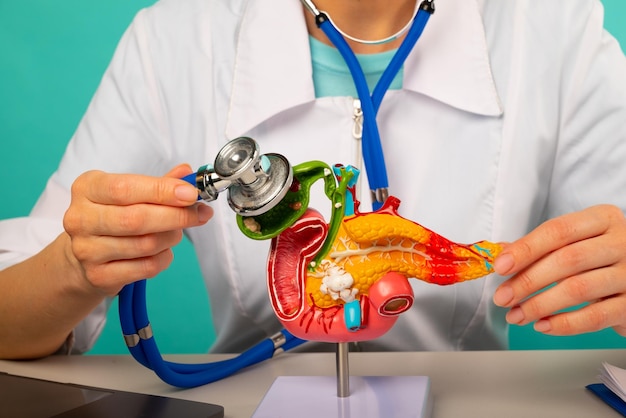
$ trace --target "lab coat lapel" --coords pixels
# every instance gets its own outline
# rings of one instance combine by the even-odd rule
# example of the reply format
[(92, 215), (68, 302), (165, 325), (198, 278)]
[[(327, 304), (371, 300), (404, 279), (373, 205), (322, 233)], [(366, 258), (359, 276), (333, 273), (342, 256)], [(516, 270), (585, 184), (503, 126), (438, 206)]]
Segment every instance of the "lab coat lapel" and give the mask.
[(250, 0), (242, 21), (236, 57), (233, 87), (226, 133), (229, 138), (240, 136), (263, 121), (284, 110), (315, 99), (308, 36), (301, 4), (298, 0)]
[[(315, 100), (308, 38), (301, 3), (295, 0), (251, 0), (242, 20), (235, 65), (233, 86), (226, 132), (227, 137), (233, 138), (241, 135), (271, 117), (285, 110)], [(456, 108), (473, 113), (490, 116), (502, 115), (502, 109), (492, 76), (483, 25), (478, 6), (475, 0), (447, 0), (436, 3), (436, 10), (415, 49), (405, 63), (403, 88), (426, 95)]]
[(427, 95), (456, 108), (473, 113), (488, 116), (500, 116), (503, 111), (492, 75), (484, 28), (478, 5), (475, 0), (448, 0), (436, 2), (436, 9), (414, 51), (406, 60), (403, 84), (404, 88)]

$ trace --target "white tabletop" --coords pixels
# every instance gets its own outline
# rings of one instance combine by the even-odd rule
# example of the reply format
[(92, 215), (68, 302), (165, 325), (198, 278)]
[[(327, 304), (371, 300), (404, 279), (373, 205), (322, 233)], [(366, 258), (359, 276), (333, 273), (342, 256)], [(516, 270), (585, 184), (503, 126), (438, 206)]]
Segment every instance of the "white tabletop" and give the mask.
[[(565, 351), (439, 352), (409, 353), (350, 353), (350, 374), (360, 376), (425, 375), (430, 377), (434, 399), (433, 418), (461, 417), (466, 418), (508, 418), (523, 417), (576, 418), (617, 417), (621, 416), (585, 389), (585, 385), (597, 382), (598, 371), (603, 361), (626, 369), (626, 350), (569, 350)], [(335, 358), (333, 353), (312, 353), (294, 354), (286, 353), (221, 381), (197, 388), (182, 390), (171, 387), (164, 383), (151, 371), (138, 364), (130, 356), (55, 356), (40, 360), (22, 362), (0, 361), (0, 371), (26, 376), (99, 387), (161, 395), (219, 404), (225, 407), (226, 418), (250, 417), (276, 377), (284, 375), (323, 376), (335, 376)], [(194, 355), (190, 356), (167, 356), (168, 360), (183, 362), (204, 362), (224, 358), (216, 355)]]

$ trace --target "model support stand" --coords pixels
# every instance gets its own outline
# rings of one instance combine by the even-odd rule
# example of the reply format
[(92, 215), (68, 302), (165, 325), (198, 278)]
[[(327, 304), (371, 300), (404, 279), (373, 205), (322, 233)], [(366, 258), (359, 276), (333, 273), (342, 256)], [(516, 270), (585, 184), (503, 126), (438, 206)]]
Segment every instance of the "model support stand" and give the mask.
[(336, 362), (337, 384), (337, 398), (345, 398), (350, 396), (349, 355), (349, 347), (348, 343), (342, 342), (336, 344)]
[(304, 418), (317, 418), (321, 416), (329, 418), (355, 418), (404, 417), (427, 418), (431, 416), (432, 404), (430, 394), (430, 379), (426, 376), (350, 376), (348, 360), (349, 356), (348, 343), (338, 343), (336, 353), (337, 376), (280, 376), (275, 380), (255, 412), (252, 418), (274, 418), (280, 416), (296, 416)]

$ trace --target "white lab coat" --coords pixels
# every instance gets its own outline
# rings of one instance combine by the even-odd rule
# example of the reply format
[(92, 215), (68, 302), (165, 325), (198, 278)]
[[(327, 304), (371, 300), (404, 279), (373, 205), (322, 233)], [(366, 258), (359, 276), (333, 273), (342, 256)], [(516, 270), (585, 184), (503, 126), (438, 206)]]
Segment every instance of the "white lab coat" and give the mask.
[[(602, 30), (602, 6), (597, 0), (511, 1), (489, 0), (438, 0), (437, 10), (404, 67), (403, 90), (387, 92), (378, 117), (390, 182), (390, 193), (402, 199), (399, 213), (455, 241), (466, 243), (482, 240), (509, 241), (521, 237), (545, 219), (600, 203), (613, 203), (626, 210), (626, 61), (616, 41)], [(80, 173), (92, 169), (160, 175), (178, 163), (188, 162), (195, 168), (212, 161), (225, 141), (244, 134), (257, 139), (263, 152), (281, 152), (294, 164), (315, 159), (327, 162), (360, 165), (353, 129), (353, 99), (345, 96), (315, 99), (311, 76), (311, 61), (301, 4), (295, 0), (164, 0), (140, 12), (123, 38), (113, 60), (58, 169), (30, 217), (0, 222), (0, 261), (6, 266), (36, 252), (62, 230), (61, 217), (69, 202), (69, 186)], [(236, 227), (235, 216), (223, 197), (214, 202), (215, 218), (206, 226), (186, 231), (196, 248), (208, 290), (218, 338), (212, 351), (239, 351), (280, 328), (270, 307), (264, 279), (268, 242), (247, 240)], [(371, 349), (422, 350), (506, 349), (507, 333), (503, 310), (492, 304), (492, 293), (503, 278), (494, 276), (442, 288), (414, 280), (415, 304), (386, 336), (362, 346)], [(107, 308), (103, 305), (75, 331), (77, 350), (86, 350), (98, 335)], [(327, 211), (329, 203), (318, 191), (311, 206)], [(363, 209), (368, 209), (367, 192), (362, 195)]]

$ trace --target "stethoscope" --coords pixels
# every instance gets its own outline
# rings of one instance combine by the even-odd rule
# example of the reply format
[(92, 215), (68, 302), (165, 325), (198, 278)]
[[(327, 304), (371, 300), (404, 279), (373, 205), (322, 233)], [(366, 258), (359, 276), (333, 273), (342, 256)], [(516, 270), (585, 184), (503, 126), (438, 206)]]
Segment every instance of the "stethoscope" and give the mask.
[[(388, 195), (388, 181), (376, 115), (383, 98), (392, 81), (421, 35), (430, 17), (434, 12), (434, 0), (423, 0), (410, 23), (397, 34), (379, 41), (362, 41), (340, 32), (325, 12), (318, 10), (311, 0), (301, 0), (305, 7), (315, 16), (316, 24), (340, 52), (352, 75), (363, 111), (363, 124), (362, 151), (374, 209), (380, 208)], [(188, 388), (204, 385), (232, 375), (242, 369), (299, 346), (305, 342), (284, 330), (264, 340), (233, 358), (217, 362), (198, 364), (175, 363), (164, 360), (159, 351), (148, 316), (146, 301), (146, 279), (124, 286), (119, 295), (119, 314), (123, 336), (130, 353), (139, 363), (155, 372), (164, 382), (177, 387)], [(213, 164), (209, 164), (183, 179), (198, 187), (200, 200), (211, 201), (216, 200), (221, 192), (228, 190), (228, 203), (235, 213), (246, 216), (253, 216), (267, 212), (279, 203), (291, 185), (293, 177), (292, 169), (286, 158), (278, 154), (260, 154), (258, 145), (252, 138), (242, 137), (228, 142), (219, 152)], [(406, 36), (371, 94), (359, 62), (344, 37), (367, 43), (387, 42), (396, 38), (407, 30)]]
[[(355, 85), (363, 113), (362, 152), (374, 210), (379, 209), (387, 198), (389, 185), (383, 151), (376, 116), (383, 98), (394, 78), (420, 37), (430, 17), (435, 11), (434, 0), (424, 0), (418, 6), (411, 24), (406, 26), (390, 37), (377, 41), (365, 41), (348, 36), (344, 33), (339, 31), (327, 14), (317, 9), (311, 0), (302, 0), (302, 2), (315, 17), (317, 25), (338, 50), (347, 64)], [(361, 43), (380, 43), (394, 40), (409, 27), (404, 39), (377, 83), (371, 95), (362, 69), (355, 55), (346, 41), (345, 37)]]

